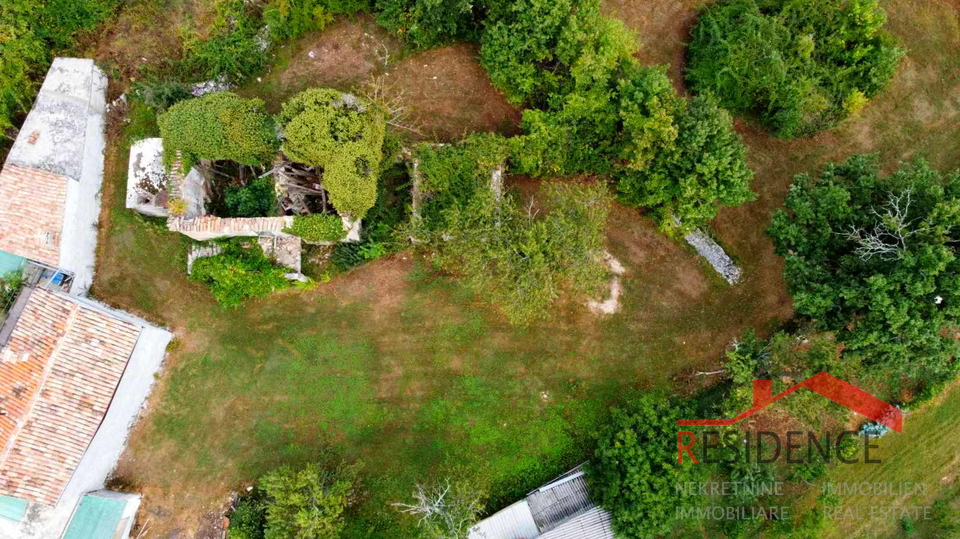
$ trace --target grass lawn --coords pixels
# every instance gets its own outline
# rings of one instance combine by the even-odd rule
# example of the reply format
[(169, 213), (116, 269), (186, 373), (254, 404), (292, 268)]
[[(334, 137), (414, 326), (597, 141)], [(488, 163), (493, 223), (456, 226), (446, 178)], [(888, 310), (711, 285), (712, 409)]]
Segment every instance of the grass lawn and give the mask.
[[(878, 496), (841, 496), (840, 505), (858, 509), (864, 520), (838, 519), (834, 528), (824, 537), (831, 538), (854, 537), (901, 537), (899, 519), (869, 519), (870, 506), (928, 506), (942, 496), (944, 490), (956, 490), (960, 476), (960, 447), (955, 443), (960, 437), (960, 424), (955, 420), (960, 414), (960, 389), (955, 387), (937, 404), (905, 417), (903, 434), (891, 433), (877, 441), (879, 448), (871, 451), (871, 458), (880, 458), (881, 464), (838, 465), (833, 470), (828, 480), (833, 483), (846, 483), (875, 482), (899, 484), (908, 482), (925, 486), (926, 494)], [(916, 521), (918, 528), (922, 530), (925, 522)]]
[[(146, 493), (141, 520), (150, 519), (153, 535), (213, 536), (228, 496), (276, 465), (339, 457), (364, 461), (366, 494), (347, 536), (403, 538), (414, 529), (386, 505), (409, 496), (414, 482), (451, 475), (473, 477), (493, 494), (489, 508), (496, 509), (584, 458), (590, 434), (609, 408), (631, 391), (666, 385), (687, 389), (699, 384), (683, 373), (716, 366), (725, 345), (745, 328), (768, 332), (793, 314), (780, 274), (783, 265), (763, 231), (794, 176), (857, 152), (880, 151), (888, 168), (905, 158), (924, 155), (942, 169), (960, 166), (960, 25), (956, 8), (945, 1), (889, 0), (889, 28), (903, 39), (909, 53), (889, 90), (867, 107), (862, 116), (833, 131), (805, 141), (782, 142), (741, 124), (760, 199), (748, 205), (723, 211), (713, 224), (716, 235), (745, 270), (745, 282), (731, 289), (685, 246), (662, 237), (647, 219), (630, 210), (616, 207), (609, 226), (609, 247), (626, 267), (623, 312), (601, 319), (576, 305), (561, 305), (552, 320), (527, 329), (510, 328), (497, 314), (447, 276), (436, 275), (408, 252), (369, 264), (310, 291), (287, 291), (228, 312), (218, 308), (205, 288), (185, 278), (185, 257), (191, 241), (122, 208), (129, 138), (150, 135), (156, 127), (140, 116), (125, 126), (119, 117), (111, 119), (95, 296), (171, 327), (178, 336), (159, 384), (121, 462), (116, 480)], [(240, 91), (265, 97), (272, 106), (304, 86), (326, 84), (352, 90), (373, 76), (389, 72), (427, 136), (454, 138), (469, 130), (515, 129), (516, 113), (483, 78), (472, 48), (458, 46), (417, 54), (405, 53), (361, 18), (340, 23), (288, 46), (274, 71)], [(610, 0), (604, 8), (640, 32), (644, 61), (673, 63), (675, 82), (695, 2)], [(130, 42), (136, 16), (114, 29), (93, 52), (119, 64), (136, 61), (117, 41)], [(121, 68), (111, 91), (119, 94), (133, 71)], [(380, 65), (378, 39), (394, 59)], [(142, 31), (175, 31), (176, 27), (156, 23)], [(183, 7), (157, 16), (186, 17)], [(340, 59), (326, 66), (310, 64), (332, 58)], [(175, 50), (162, 35), (156, 42)]]

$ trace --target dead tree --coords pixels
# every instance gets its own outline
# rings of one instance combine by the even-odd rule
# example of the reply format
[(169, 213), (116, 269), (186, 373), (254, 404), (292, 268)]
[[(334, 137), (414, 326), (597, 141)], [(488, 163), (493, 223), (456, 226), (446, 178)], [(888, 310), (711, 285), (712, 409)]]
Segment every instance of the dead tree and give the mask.
[(875, 207), (870, 212), (877, 218), (877, 222), (872, 229), (851, 226), (850, 231), (839, 233), (857, 245), (855, 252), (863, 262), (876, 256), (885, 261), (889, 261), (902, 259), (907, 248), (907, 239), (919, 231), (910, 228), (917, 220), (909, 220), (909, 214), (912, 197), (912, 189), (907, 189), (898, 195), (890, 194), (881, 214)]
[(413, 504), (397, 503), (391, 504), (402, 513), (420, 517), (418, 523), (432, 539), (466, 539), (482, 508), (476, 496), (465, 495), (462, 488), (454, 488), (448, 478), (443, 483), (427, 487), (417, 483)]

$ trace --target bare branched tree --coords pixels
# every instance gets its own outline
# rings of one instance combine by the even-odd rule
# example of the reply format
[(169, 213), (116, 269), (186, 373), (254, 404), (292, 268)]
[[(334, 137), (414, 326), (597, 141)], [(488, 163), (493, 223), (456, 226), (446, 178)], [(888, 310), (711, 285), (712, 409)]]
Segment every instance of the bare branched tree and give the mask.
[(382, 109), (386, 116), (387, 125), (412, 132), (418, 134), (422, 134), (413, 121), (408, 118), (407, 111), (404, 101), (404, 91), (395, 91), (394, 86), (388, 85), (385, 76), (373, 77), (361, 90), (362, 96)]
[(402, 513), (420, 517), (417, 525), (424, 529), (429, 537), (436, 539), (466, 539), (482, 508), (477, 496), (466, 495), (462, 488), (455, 488), (448, 479), (431, 487), (417, 483), (413, 503), (397, 503), (391, 504)]
[(885, 261), (898, 260), (902, 258), (907, 249), (907, 239), (919, 231), (911, 228), (916, 220), (909, 220), (910, 207), (912, 200), (912, 189), (907, 189), (897, 195), (889, 193), (887, 202), (880, 212), (875, 208), (870, 211), (878, 220), (872, 229), (851, 226), (850, 231), (839, 233), (858, 245), (855, 251), (862, 261), (868, 260), (876, 256)]

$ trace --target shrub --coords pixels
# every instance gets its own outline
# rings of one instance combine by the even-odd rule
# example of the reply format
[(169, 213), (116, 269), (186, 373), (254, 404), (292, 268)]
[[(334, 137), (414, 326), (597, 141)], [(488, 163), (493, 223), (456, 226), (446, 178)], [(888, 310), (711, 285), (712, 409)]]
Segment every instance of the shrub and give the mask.
[(283, 276), (289, 271), (270, 262), (256, 243), (238, 240), (221, 243), (224, 251), (218, 255), (198, 259), (194, 262), (190, 278), (195, 281), (207, 284), (220, 305), (229, 308), (238, 307), (244, 300), (263, 296), (289, 287), (291, 283)]
[(341, 217), (336, 215), (320, 214), (310, 214), (308, 215), (300, 215), (294, 216), (293, 226), (284, 230), (284, 232), (298, 236), (308, 243), (324, 243), (337, 242), (343, 239), (346, 235)]
[(168, 82), (160, 81), (151, 83), (143, 82), (135, 82), (132, 86), (133, 93), (145, 104), (151, 108), (159, 112), (164, 112), (177, 103), (189, 99), (193, 97), (187, 85), (177, 82)]
[(242, 0), (220, 0), (217, 4), (217, 15), (206, 39), (201, 38), (195, 31), (184, 39), (184, 56), (181, 66), (185, 76), (204, 79), (221, 80), (239, 83), (256, 74), (263, 71), (267, 63), (269, 43), (266, 36), (261, 33), (262, 25), (256, 3)]
[(564, 291), (579, 295), (594, 293), (601, 287), (606, 271), (600, 257), (604, 241), (604, 229), (609, 207), (609, 196), (603, 184), (585, 185), (553, 183), (545, 185), (543, 206), (547, 211), (536, 214), (522, 210), (510, 195), (498, 202), (489, 190), (480, 190), (465, 207), (453, 206), (446, 211), (447, 228), (433, 233), (427, 240), (436, 252), (434, 260), (443, 268), (460, 274), (468, 287), (476, 293), (487, 297), (501, 309), (511, 323), (524, 325), (547, 316), (549, 307)]
[(224, 195), (224, 200), (228, 217), (261, 217), (275, 215), (277, 211), (277, 204), (276, 193), (273, 179), (269, 176), (255, 178), (247, 186), (232, 186), (227, 188)]
[(117, 0), (48, 0), (42, 3), (31, 0), (7, 0), (0, 3), (0, 82), (0, 130), (12, 127), (15, 116), (28, 111), (37, 89), (37, 81), (44, 74), (56, 52), (70, 47), (76, 34), (93, 29), (111, 15), (118, 4)]
[(343, 466), (331, 471), (314, 464), (309, 464), (300, 469), (283, 467), (260, 478), (260, 486), (266, 497), (266, 518), (265, 539), (336, 539), (344, 527), (343, 512), (353, 502), (358, 472), (357, 466)]
[(334, 247), (331, 257), (331, 261), (340, 271), (347, 271), (366, 262), (366, 260), (361, 252), (361, 245), (357, 243), (337, 243)]
[(595, 500), (612, 515), (612, 523), (617, 536), (629, 539), (646, 539), (669, 534), (675, 522), (675, 508), (688, 502), (676, 488), (676, 484), (699, 479), (702, 468), (692, 464), (687, 458), (684, 464), (677, 464), (677, 420), (692, 417), (691, 412), (678, 403), (654, 394), (647, 393), (633, 400), (626, 408), (613, 408), (611, 422), (601, 430), (593, 456), (589, 461), (587, 477)]
[(755, 116), (777, 136), (788, 138), (810, 135), (832, 127), (860, 109), (868, 99), (878, 94), (892, 77), (903, 51), (896, 46), (892, 37), (881, 30), (886, 17), (876, 0), (722, 0), (706, 7), (692, 31), (687, 78), (695, 92), (712, 92), (726, 109)]
[(385, 133), (385, 119), (381, 111), (371, 104), (354, 96), (329, 89), (309, 89), (284, 102), (279, 119), (284, 138), (283, 150), (291, 159), (323, 169), (322, 186), (329, 192), (332, 203), (340, 213), (354, 219), (362, 219), (375, 202), (377, 194), (377, 182)]
[(5, 313), (11, 308), (18, 295), (24, 283), (22, 273), (18, 271), (16, 271), (0, 276), (0, 314)]
[(308, 32), (321, 30), (334, 20), (334, 12), (328, 9), (327, 4), (324, 0), (271, 0), (264, 9), (263, 17), (274, 42), (298, 38)]
[(946, 177), (922, 161), (903, 165), (898, 172), (881, 177), (878, 156), (857, 156), (840, 165), (830, 165), (818, 177), (796, 176), (783, 210), (776, 212), (769, 230), (778, 254), (785, 257), (784, 275), (797, 312), (816, 320), (820, 328), (834, 332), (846, 347), (845, 356), (857, 356), (868, 366), (883, 366), (887, 377), (896, 372), (922, 380), (936, 380), (955, 372), (951, 365), (959, 344), (945, 331), (960, 324), (960, 309), (955, 292), (960, 284), (956, 234), (960, 220), (960, 172)]
[(230, 516), (230, 521), (228, 535), (230, 539), (264, 539), (264, 529), (266, 525), (266, 513), (267, 507), (262, 492), (255, 490), (250, 494), (242, 497), (238, 500), (236, 508)]
[(676, 230), (681, 234), (704, 224), (715, 217), (720, 206), (734, 206), (757, 198), (749, 186), (753, 173), (746, 164), (745, 146), (732, 127), (732, 117), (707, 96), (697, 96), (688, 104), (684, 101), (678, 108), (676, 140), (667, 142), (671, 132), (656, 135), (654, 144), (661, 144), (648, 165), (637, 170), (627, 170), (621, 173), (618, 186), (622, 200), (635, 205), (652, 208), (661, 227), (666, 230)]
[(380, 24), (408, 42), (416, 49), (425, 49), (462, 41), (475, 42), (479, 40), (483, 17), (485, 13), (484, 2), (476, 2), (472, 0), (377, 0), (376, 5), (378, 12), (377, 19)]
[(200, 98), (179, 102), (159, 117), (158, 121), (164, 144), (164, 158), (168, 165), (174, 161), (177, 150), (182, 153), (181, 163), (183, 172), (187, 172), (199, 159), (230, 160), (243, 165), (260, 165), (269, 161), (276, 155), (277, 141), (273, 124), (263, 108), (263, 102), (258, 99), (244, 99), (231, 92), (208, 94)]

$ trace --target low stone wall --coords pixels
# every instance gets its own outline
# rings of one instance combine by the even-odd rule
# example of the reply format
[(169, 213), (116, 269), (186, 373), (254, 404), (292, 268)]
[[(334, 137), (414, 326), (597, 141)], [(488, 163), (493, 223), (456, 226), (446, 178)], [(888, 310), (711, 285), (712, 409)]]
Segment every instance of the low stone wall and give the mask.
[(698, 228), (685, 236), (685, 240), (697, 251), (699, 255), (705, 258), (710, 264), (729, 284), (734, 285), (738, 284), (741, 278), (741, 270), (726, 253), (723, 248), (701, 230)]

